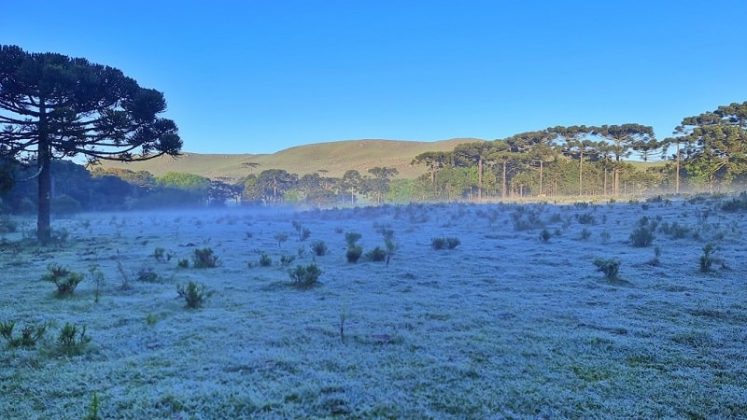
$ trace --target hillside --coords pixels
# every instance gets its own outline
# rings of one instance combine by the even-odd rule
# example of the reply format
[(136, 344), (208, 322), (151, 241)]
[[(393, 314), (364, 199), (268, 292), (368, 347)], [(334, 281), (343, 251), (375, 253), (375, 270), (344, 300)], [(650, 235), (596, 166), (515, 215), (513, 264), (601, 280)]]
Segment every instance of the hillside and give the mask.
[[(208, 154), (186, 153), (179, 157), (161, 157), (149, 161), (128, 163), (114, 162), (102, 162), (104, 167), (126, 168), (134, 171), (145, 170), (159, 176), (171, 171), (192, 173), (212, 178), (221, 177), (239, 178), (250, 173), (258, 173), (266, 169), (282, 169), (301, 175), (322, 170), (328, 171), (326, 175), (340, 177), (346, 170), (355, 169), (364, 174), (369, 168), (379, 166), (396, 167), (401, 178), (414, 178), (426, 171), (422, 166), (413, 166), (409, 163), (418, 154), (429, 151), (449, 151), (459, 144), (481, 140), (472, 138), (460, 138), (433, 142), (382, 140), (351, 140), (312, 144), (288, 148), (272, 154)], [(243, 164), (253, 162), (260, 165), (255, 168), (248, 168)]]

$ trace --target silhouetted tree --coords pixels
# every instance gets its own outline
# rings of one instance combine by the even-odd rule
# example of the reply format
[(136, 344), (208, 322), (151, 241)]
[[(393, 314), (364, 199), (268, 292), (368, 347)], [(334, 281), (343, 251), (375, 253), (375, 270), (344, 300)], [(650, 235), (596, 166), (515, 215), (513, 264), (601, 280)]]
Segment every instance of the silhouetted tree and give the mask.
[(50, 239), (51, 160), (82, 154), (93, 160), (102, 159), (129, 161), (148, 159), (165, 154), (174, 155), (179, 154), (182, 144), (173, 121), (156, 117), (167, 108), (163, 94), (155, 90), (142, 88), (132, 79), (124, 76), (121, 71), (110, 67), (91, 63), (82, 58), (74, 58), (52, 53), (29, 53), (16, 46), (0, 46), (0, 123), (4, 126), (0, 134), (0, 155), (6, 157), (36, 158), (38, 172), (38, 204), (37, 235), (42, 244)]

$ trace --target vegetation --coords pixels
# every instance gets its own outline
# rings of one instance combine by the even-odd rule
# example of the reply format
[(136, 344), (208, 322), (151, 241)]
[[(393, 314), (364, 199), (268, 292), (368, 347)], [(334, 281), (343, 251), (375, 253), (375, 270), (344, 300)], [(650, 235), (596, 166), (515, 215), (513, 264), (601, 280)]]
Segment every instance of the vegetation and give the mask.
[(72, 157), (81, 154), (93, 160), (101, 159), (131, 161), (146, 159), (163, 154), (178, 155), (182, 145), (175, 122), (156, 116), (167, 109), (162, 93), (155, 90), (142, 88), (133, 80), (114, 68), (91, 63), (82, 58), (74, 58), (52, 53), (29, 53), (16, 46), (0, 46), (0, 61), (4, 64), (0, 69), (0, 109), (0, 122), (5, 128), (0, 133), (0, 159), (7, 160), (32, 155), (38, 170), (38, 198), (37, 237), (43, 243), (49, 242), (51, 235), (50, 223), (52, 180), (51, 162), (54, 156)]
[(177, 285), (177, 293), (185, 302), (185, 307), (191, 309), (196, 309), (201, 308), (210, 294), (206, 290), (205, 286), (192, 281), (190, 281), (186, 286), (182, 285)]
[(614, 280), (618, 279), (619, 268), (620, 266), (620, 261), (615, 259), (604, 259), (598, 258), (593, 261), (593, 263), (597, 268), (598, 271), (602, 272), (607, 280)]
[(65, 323), (64, 327), (60, 330), (57, 342), (59, 347), (60, 352), (66, 355), (78, 355), (82, 353), (90, 342), (91, 338), (86, 335), (86, 327), (84, 326), (79, 330), (77, 326), (69, 323)]
[(200, 249), (195, 249), (192, 258), (193, 268), (213, 268), (217, 266), (218, 257), (213, 254), (213, 250), (210, 248), (204, 248)]
[(312, 264), (305, 266), (298, 265), (295, 269), (289, 271), (289, 275), (293, 286), (300, 289), (308, 289), (318, 284), (318, 279), (322, 273), (316, 264)]
[(57, 288), (57, 296), (62, 297), (72, 295), (76, 287), (84, 278), (83, 274), (71, 271), (65, 267), (55, 264), (50, 264), (47, 269), (47, 273), (42, 276), (42, 280), (54, 283)]

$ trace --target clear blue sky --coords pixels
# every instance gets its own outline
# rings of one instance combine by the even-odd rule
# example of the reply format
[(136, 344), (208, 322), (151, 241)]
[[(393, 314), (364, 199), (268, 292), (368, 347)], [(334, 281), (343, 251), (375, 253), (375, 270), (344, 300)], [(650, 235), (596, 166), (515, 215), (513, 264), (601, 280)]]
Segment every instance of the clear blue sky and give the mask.
[(16, 44), (29, 51), (53, 51), (117, 67), (144, 86), (164, 91), (169, 104), (167, 115), (179, 124), (186, 151), (224, 153), (272, 152), (295, 145), (324, 141), (366, 138), (434, 140), (456, 137), (502, 138), (518, 132), (557, 125), (637, 122), (653, 126), (660, 137), (668, 135), (681, 118), (736, 101), (747, 101), (747, 1), (424, 1), (206, 1), (53, 1), (3, 0), (0, 15), (0, 43)]

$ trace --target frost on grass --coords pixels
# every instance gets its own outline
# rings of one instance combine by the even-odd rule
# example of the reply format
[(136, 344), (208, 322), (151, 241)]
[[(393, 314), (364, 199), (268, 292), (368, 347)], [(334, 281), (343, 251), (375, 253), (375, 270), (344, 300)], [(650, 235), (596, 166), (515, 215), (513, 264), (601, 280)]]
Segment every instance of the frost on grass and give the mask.
[[(95, 410), (101, 418), (326, 418), (336, 416), (359, 418), (559, 418), (680, 418), (685, 417), (738, 418), (747, 416), (747, 304), (744, 217), (740, 202), (702, 197), (691, 201), (677, 199), (646, 202), (646, 222), (641, 220), (642, 203), (603, 205), (411, 205), (301, 212), (239, 209), (208, 212), (89, 214), (54, 222), (71, 237), (64, 245), (41, 249), (23, 241), (23, 232), (33, 225), (32, 219), (14, 218), (17, 232), (7, 232), (0, 257), (2, 291), (0, 300), (0, 418), (83, 418)], [(65, 300), (50, 295), (50, 282), (39, 281), (52, 263), (86, 277)], [(210, 269), (193, 269), (195, 250), (208, 249), (221, 260)], [(647, 246), (636, 247), (630, 234), (641, 227), (653, 237)], [(212, 295), (199, 310), (186, 310), (187, 296)], [(288, 284), (311, 284), (316, 265), (323, 286), (296, 290)], [(618, 260), (626, 282), (599, 280), (613, 273)], [(120, 273), (138, 273), (127, 289), (119, 286)], [(318, 257), (311, 245), (323, 240), (326, 255)], [(96, 282), (88, 268), (95, 267), (108, 282)], [(450, 252), (447, 238), (459, 238), (458, 248)], [(441, 249), (435, 252), (432, 239), (444, 238)], [(265, 268), (258, 263), (264, 252), (271, 261)], [(539, 236), (544, 229), (550, 234), (546, 243)]]

